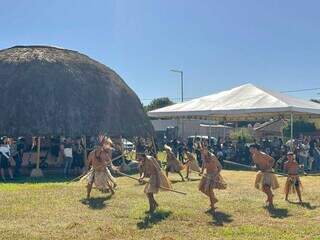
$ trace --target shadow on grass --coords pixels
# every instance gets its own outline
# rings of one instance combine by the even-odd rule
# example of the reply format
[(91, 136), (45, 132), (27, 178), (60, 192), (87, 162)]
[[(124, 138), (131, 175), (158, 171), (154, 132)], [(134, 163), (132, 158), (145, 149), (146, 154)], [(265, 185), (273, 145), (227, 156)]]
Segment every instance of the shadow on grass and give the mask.
[(210, 225), (219, 226), (224, 226), (224, 224), (229, 223), (231, 223), (233, 220), (231, 215), (223, 212), (218, 211), (212, 212), (211, 209), (207, 211), (206, 210), (206, 214), (211, 215), (212, 217), (212, 222), (209, 222)]
[(282, 208), (278, 208), (266, 206), (267, 207), (264, 207), (268, 212), (272, 218), (277, 218), (281, 219), (286, 218), (290, 216), (288, 213), (288, 209)]
[(190, 179), (186, 179), (186, 183), (187, 182), (200, 181), (202, 179), (198, 178), (188, 178)]
[(2, 182), (0, 183), (15, 184), (22, 184), (29, 183), (33, 184), (42, 183), (69, 183), (74, 177), (53, 176), (47, 176), (45, 177), (36, 178), (28, 177), (15, 177), (14, 180), (7, 180), (6, 182)]
[(187, 180), (184, 181), (180, 180), (171, 180), (169, 181), (173, 184), (180, 183), (187, 182)]
[(106, 205), (105, 201), (110, 200), (112, 196), (111, 194), (105, 197), (99, 197), (87, 199), (85, 198), (80, 200), (81, 203), (85, 205), (88, 205), (89, 208), (97, 210), (102, 209), (106, 207)]
[(138, 230), (139, 229), (143, 229), (152, 228), (153, 226), (154, 225), (168, 218), (172, 213), (173, 212), (169, 211), (159, 210), (150, 215), (151, 214), (146, 214), (146, 215), (142, 221), (137, 223)]
[(309, 202), (305, 202), (299, 203), (300, 202), (287, 201), (291, 204), (298, 205), (309, 210), (313, 210), (317, 208), (317, 206), (312, 206)]

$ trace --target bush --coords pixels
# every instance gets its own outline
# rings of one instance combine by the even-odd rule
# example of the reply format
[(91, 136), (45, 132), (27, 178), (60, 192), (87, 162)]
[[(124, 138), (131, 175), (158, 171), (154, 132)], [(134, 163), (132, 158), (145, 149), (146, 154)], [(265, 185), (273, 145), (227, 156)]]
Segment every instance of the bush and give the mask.
[[(303, 120), (293, 121), (293, 135), (294, 137), (298, 137), (301, 134), (310, 133), (316, 131), (316, 127), (314, 122), (311, 122)], [(291, 125), (290, 123), (284, 128), (283, 132), (285, 137), (290, 137), (291, 135)]]
[(237, 141), (239, 138), (240, 136), (243, 140), (244, 138), (246, 142), (253, 142), (253, 137), (249, 129), (247, 128), (238, 128), (240, 129), (235, 129), (234, 131), (230, 133), (230, 136), (231, 140)]

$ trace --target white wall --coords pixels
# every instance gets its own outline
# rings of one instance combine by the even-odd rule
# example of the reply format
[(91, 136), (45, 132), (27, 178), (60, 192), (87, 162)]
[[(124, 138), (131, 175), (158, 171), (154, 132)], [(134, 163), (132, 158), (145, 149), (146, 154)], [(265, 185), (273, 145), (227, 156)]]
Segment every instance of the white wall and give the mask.
[(214, 121), (206, 120), (193, 120), (189, 119), (169, 120), (163, 120), (160, 119), (156, 120), (151, 120), (152, 123), (155, 130), (156, 131), (165, 131), (167, 127), (178, 127), (178, 132), (179, 138), (181, 138), (185, 139), (189, 136), (194, 135), (208, 135), (208, 131), (206, 128), (200, 127), (200, 124), (214, 124)]

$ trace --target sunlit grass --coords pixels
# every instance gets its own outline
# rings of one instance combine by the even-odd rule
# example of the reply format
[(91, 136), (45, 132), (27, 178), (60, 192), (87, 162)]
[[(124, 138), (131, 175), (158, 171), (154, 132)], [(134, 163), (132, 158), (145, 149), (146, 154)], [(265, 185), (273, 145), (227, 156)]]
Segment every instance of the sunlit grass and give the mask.
[[(228, 189), (224, 191), (217, 191), (218, 202), (216, 215), (214, 216), (207, 212), (209, 205), (208, 199), (197, 190), (199, 176), (192, 174), (193, 181), (187, 182), (178, 182), (173, 185), (175, 189), (187, 192), (187, 196), (166, 192), (161, 192), (155, 196), (160, 205), (159, 209), (152, 217), (145, 213), (148, 209), (147, 201), (143, 191), (143, 187), (133, 180), (122, 177), (118, 178), (119, 188), (115, 195), (104, 194), (93, 190), (92, 199), (89, 203), (84, 203), (85, 188), (82, 184), (57, 181), (48, 183), (42, 182), (0, 184), (0, 197), (1, 201), (0, 214), (0, 239), (145, 239), (320, 239), (320, 189), (319, 191), (320, 177), (303, 177), (304, 192), (303, 197), (306, 204), (302, 206), (285, 202), (282, 188), (275, 192), (275, 211), (268, 211), (264, 206), (265, 196), (253, 188), (255, 173), (242, 171), (223, 171), (223, 175), (228, 183)], [(175, 182), (181, 179), (178, 175), (168, 175)], [(279, 177), (280, 185), (284, 186), (285, 178)], [(297, 201), (296, 196), (291, 195), (291, 200)]]

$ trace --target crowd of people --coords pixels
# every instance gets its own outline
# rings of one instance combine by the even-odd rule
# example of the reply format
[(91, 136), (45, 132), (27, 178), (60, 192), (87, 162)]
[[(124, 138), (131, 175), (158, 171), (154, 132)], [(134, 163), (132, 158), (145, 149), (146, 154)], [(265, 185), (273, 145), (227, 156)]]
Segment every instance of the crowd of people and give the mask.
[[(137, 138), (136, 143), (136, 159), (139, 166), (140, 176), (138, 180), (146, 185), (144, 190), (149, 202), (149, 212), (153, 213), (158, 206), (153, 196), (161, 189), (171, 191), (180, 192), (173, 189), (169, 178), (169, 173), (175, 173), (180, 175), (182, 181), (189, 180), (189, 171), (192, 170), (202, 176), (199, 185), (199, 190), (209, 197), (211, 210), (215, 212), (215, 205), (218, 201), (214, 193), (214, 189), (227, 189), (227, 183), (220, 174), (223, 166), (218, 156), (224, 156), (220, 153), (231, 142), (222, 142), (220, 138), (216, 143), (202, 139), (194, 139), (192, 146), (176, 140), (165, 145), (166, 158), (165, 175), (162, 171), (162, 164), (157, 157), (158, 147), (153, 139), (147, 139)], [(302, 205), (301, 188), (301, 182), (299, 176), (299, 170), (301, 166), (314, 167), (314, 161), (316, 168), (319, 161), (319, 140), (314, 138), (297, 139), (289, 143), (294, 152), (277, 137), (272, 140), (264, 139), (257, 143), (249, 144), (248, 150), (251, 161), (249, 165), (255, 164), (259, 170), (255, 182), (255, 187), (266, 194), (268, 206), (273, 208), (273, 190), (280, 187), (273, 169), (281, 164), (287, 175), (287, 179), (285, 187), (285, 200), (288, 200), (289, 192), (296, 191)], [(103, 136), (92, 138), (88, 141), (89, 148), (86, 153), (86, 142), (81, 138), (74, 139), (68, 138), (51, 139), (49, 150), (52, 156), (63, 157), (64, 175), (68, 177), (72, 168), (84, 173), (80, 180), (87, 180), (87, 199), (89, 200), (93, 186), (102, 191), (114, 193), (117, 188), (117, 183), (111, 172), (135, 179), (137, 178), (124, 174), (120, 169), (113, 166), (112, 150), (118, 146), (111, 139)], [(0, 141), (1, 178), (6, 181), (5, 171), (7, 170), (11, 180), (18, 174), (23, 161), (24, 151), (28, 150), (28, 143), (23, 137), (16, 140), (4, 136)], [(235, 145), (231, 143), (231, 147), (235, 147), (235, 152), (239, 154), (248, 145), (244, 139), (239, 138)], [(40, 140), (33, 137), (30, 149), (37, 152)], [(308, 153), (305, 159), (300, 159), (301, 152)], [(200, 158), (196, 159), (197, 151), (200, 151)], [(281, 152), (284, 147), (286, 149), (285, 156)], [(182, 174), (183, 170), (187, 171), (185, 178)], [(150, 181), (144, 181), (145, 176)], [(89, 159), (85, 164), (85, 158)]]
[[(10, 180), (20, 176), (22, 167), (31, 168), (35, 168), (35, 160), (37, 153), (38, 144), (37, 143), (37, 138), (27, 139), (20, 137), (16, 139), (3, 136), (0, 140), (0, 167), (1, 177), (3, 181), (6, 181), (8, 175)], [(84, 169), (85, 164), (84, 159), (85, 155), (83, 142), (81, 138), (72, 139), (70, 138), (51, 138), (48, 144), (44, 144), (40, 157), (40, 168), (49, 167), (47, 162), (49, 154), (50, 155), (52, 162), (59, 166), (63, 166), (65, 176), (69, 176), (72, 168), (74, 174), (80, 174)]]
[(167, 144), (171, 147), (177, 158), (181, 161), (183, 161), (183, 150), (186, 146), (190, 152), (194, 153), (197, 157), (198, 162), (201, 166), (201, 156), (200, 147), (202, 142), (206, 142), (211, 152), (215, 154), (222, 163), (224, 159), (248, 165), (253, 163), (249, 148), (250, 144), (257, 144), (261, 150), (275, 159), (275, 168), (280, 171), (284, 170), (284, 164), (287, 160), (287, 153), (293, 150), (294, 153), (299, 164), (302, 165), (305, 171), (320, 171), (320, 139), (317, 137), (305, 137), (301, 136), (293, 140), (292, 145), (290, 141), (284, 143), (282, 139), (278, 137), (268, 138), (264, 138), (250, 142), (249, 142), (244, 138), (239, 137), (237, 141), (233, 141), (229, 138), (226, 138), (223, 142), (222, 138), (218, 138), (217, 141), (209, 141), (205, 139), (196, 138), (185, 142), (175, 139)]
[[(72, 138), (68, 137), (50, 137), (41, 139), (40, 152), (40, 168), (43, 169), (48, 168), (53, 169), (57, 169), (57, 173), (66, 176), (64, 177), (77, 176), (87, 171), (87, 164), (86, 160), (91, 152), (99, 145), (98, 137), (93, 136), (85, 137), (87, 138), (81, 137)], [(18, 177), (23, 173), (25, 175), (29, 175), (32, 169), (36, 167), (36, 161), (38, 157), (38, 137), (24, 137), (14, 138), (4, 136), (0, 138), (0, 171), (2, 181), (12, 180)], [(128, 163), (128, 160), (121, 154), (125, 150), (120, 138), (114, 138), (114, 142), (112, 150), (112, 158), (116, 158), (112, 163), (117, 166), (121, 165), (123, 161)], [(150, 144), (141, 138), (137, 138), (135, 142), (141, 142), (145, 149), (151, 149), (149, 146)], [(139, 148), (139, 144), (135, 145)]]
[(16, 176), (20, 174), (20, 169), (22, 162), (23, 155), (25, 147), (25, 143), (23, 138), (19, 138), (16, 140), (5, 137), (0, 138), (0, 169), (1, 177), (3, 181), (6, 181), (6, 172), (7, 172), (11, 180)]
[[(44, 144), (41, 148), (45, 153), (41, 155), (40, 168), (48, 167), (47, 159), (49, 154), (54, 164), (63, 169), (64, 176), (79, 175), (85, 171), (85, 160), (87, 155), (98, 145), (96, 137), (87, 138), (85, 147), (84, 139), (80, 137), (75, 139), (69, 138), (58, 137), (49, 139), (49, 143)], [(197, 138), (189, 139), (186, 142), (175, 139), (166, 144), (170, 147), (175, 156), (181, 163), (185, 163), (185, 150), (191, 153), (195, 154), (199, 166), (202, 166), (201, 149), (201, 145), (205, 142), (211, 152), (215, 154), (220, 161), (228, 160), (247, 165), (252, 165), (253, 161), (249, 149), (250, 143), (244, 138), (239, 137), (238, 141), (232, 141), (229, 137), (224, 140), (220, 137), (215, 141)], [(258, 145), (261, 150), (275, 159), (275, 168), (279, 171), (284, 170), (284, 164), (287, 160), (287, 154), (291, 149), (291, 145), (293, 145), (293, 151), (299, 164), (303, 167), (304, 171), (320, 171), (320, 142), (319, 138), (313, 137), (305, 137), (301, 136), (292, 142), (289, 141), (284, 143), (282, 139), (277, 137), (255, 140), (253, 143)], [(36, 155), (30, 156), (37, 151), (37, 137), (27, 141), (24, 137), (16, 138), (2, 137), (0, 140), (0, 171), (2, 180), (12, 179), (20, 175), (22, 166), (31, 168), (35, 167), (34, 159)], [(157, 152), (162, 149), (154, 139), (144, 139), (139, 137), (134, 139), (135, 147), (135, 152), (145, 152), (155, 157)]]

